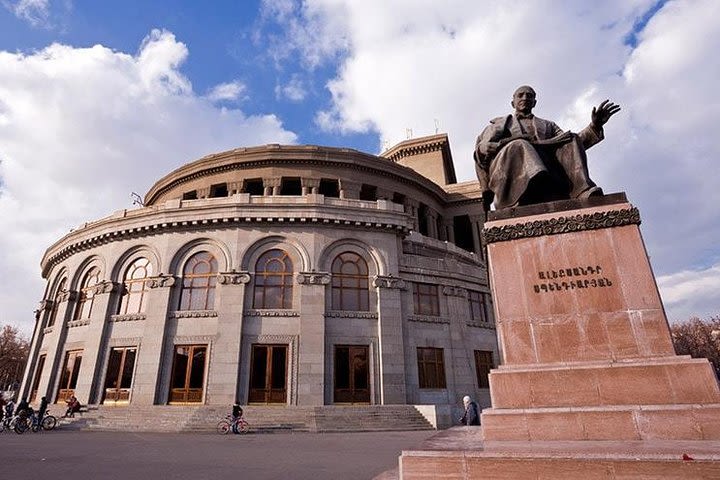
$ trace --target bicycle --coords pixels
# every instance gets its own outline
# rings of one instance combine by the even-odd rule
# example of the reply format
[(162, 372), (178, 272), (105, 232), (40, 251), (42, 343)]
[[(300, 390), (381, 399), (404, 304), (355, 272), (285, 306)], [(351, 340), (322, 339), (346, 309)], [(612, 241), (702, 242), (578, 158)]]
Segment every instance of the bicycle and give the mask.
[(249, 432), (249, 423), (242, 417), (234, 417), (231, 415), (226, 415), (225, 420), (221, 420), (217, 425), (216, 429), (219, 434), (228, 434), (231, 430), (236, 434), (246, 433)]
[(49, 431), (55, 428), (57, 424), (57, 418), (45, 411), (45, 416), (40, 420), (36, 412), (31, 413), (33, 414), (17, 416), (12, 427), (17, 434), (21, 434), (29, 429), (33, 432), (37, 432), (43, 430)]

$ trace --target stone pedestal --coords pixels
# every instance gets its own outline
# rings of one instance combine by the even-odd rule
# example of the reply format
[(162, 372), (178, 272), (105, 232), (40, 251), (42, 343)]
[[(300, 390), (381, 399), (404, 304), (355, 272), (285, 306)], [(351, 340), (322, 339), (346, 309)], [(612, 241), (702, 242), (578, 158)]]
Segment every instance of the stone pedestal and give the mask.
[[(673, 441), (680, 450), (693, 441), (695, 446), (720, 441), (720, 390), (709, 361), (675, 355), (666, 318), (639, 230), (640, 213), (619, 194), (579, 201), (564, 201), (495, 212), (484, 228), (502, 365), (490, 373), (492, 408), (481, 412), (482, 430), (467, 433), (479, 441), (482, 434), (482, 455), (472, 455), (472, 462), (482, 463), (475, 472), (494, 467), (501, 458), (513, 457), (507, 445), (522, 445), (522, 455), (533, 459), (536, 467), (552, 460), (548, 454), (562, 444), (571, 463), (594, 453), (592, 445), (614, 445), (605, 458), (600, 448), (598, 458), (612, 465), (625, 442), (635, 442), (647, 458), (653, 458), (654, 442)], [(407, 466), (445, 457), (442, 453), (427, 456), (403, 454)], [(470, 473), (452, 478), (485, 478)], [(403, 478), (425, 478), (407, 473)], [(622, 478), (613, 473), (601, 478)], [(522, 478), (502, 475), (496, 478)], [(682, 451), (675, 459), (681, 462)]]

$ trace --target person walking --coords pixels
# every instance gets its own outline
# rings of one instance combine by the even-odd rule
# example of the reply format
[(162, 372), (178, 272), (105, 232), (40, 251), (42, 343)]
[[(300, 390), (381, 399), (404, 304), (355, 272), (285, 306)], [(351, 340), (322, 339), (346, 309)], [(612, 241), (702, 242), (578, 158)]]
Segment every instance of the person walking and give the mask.
[(463, 397), (463, 402), (465, 410), (463, 416), (460, 418), (460, 422), (464, 425), (480, 425), (479, 407), (476, 402), (471, 399), (471, 397), (467, 395)]

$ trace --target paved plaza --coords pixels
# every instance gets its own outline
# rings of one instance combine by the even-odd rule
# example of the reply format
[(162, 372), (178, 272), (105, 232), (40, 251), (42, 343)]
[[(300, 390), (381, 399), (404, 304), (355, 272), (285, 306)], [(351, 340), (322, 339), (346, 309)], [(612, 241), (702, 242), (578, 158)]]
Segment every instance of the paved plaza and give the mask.
[(344, 479), (370, 479), (389, 469), (396, 467), (401, 450), (416, 448), (427, 438), (438, 432), (432, 431), (313, 434), (307, 433), (250, 434), (242, 435), (93, 432), (59, 431), (18, 434), (6, 432), (0, 435), (0, 463), (4, 473), (1, 477), (22, 479), (61, 478), (73, 480), (96, 479), (104, 480), (136, 478), (191, 480), (232, 478), (245, 479)]

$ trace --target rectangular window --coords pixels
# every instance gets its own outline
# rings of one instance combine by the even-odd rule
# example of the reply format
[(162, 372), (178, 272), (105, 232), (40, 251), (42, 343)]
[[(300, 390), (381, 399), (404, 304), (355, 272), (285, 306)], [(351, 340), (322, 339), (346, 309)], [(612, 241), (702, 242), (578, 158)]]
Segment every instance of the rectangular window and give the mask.
[(474, 353), (477, 378), (479, 388), (489, 388), (489, 376), (490, 370), (494, 367), (493, 360), (493, 355), (492, 351), (475, 350)]
[(439, 314), (438, 285), (434, 285), (418, 283), (413, 283), (414, 314), (425, 315), (438, 316)]
[(247, 179), (244, 181), (243, 192), (251, 195), (260, 196), (264, 195), (264, 184), (262, 179)]
[(444, 365), (443, 348), (417, 347), (419, 383), (419, 388), (424, 389), (442, 389), (446, 388), (446, 383)]
[(228, 188), (226, 183), (212, 185), (210, 191), (210, 198), (222, 197), (226, 197), (229, 195)]
[(482, 293), (475, 291), (470, 290), (468, 293), (468, 297), (470, 312), (470, 316), (473, 323), (487, 323), (487, 318), (485, 301), (485, 297)]
[(337, 179), (321, 179), (320, 181), (318, 193), (323, 195), (326, 197), (330, 197), (339, 198), (339, 184)]
[(46, 357), (45, 353), (39, 357), (32, 385), (31, 390), (30, 402), (32, 402), (36, 399), (41, 378), (45, 362)]

